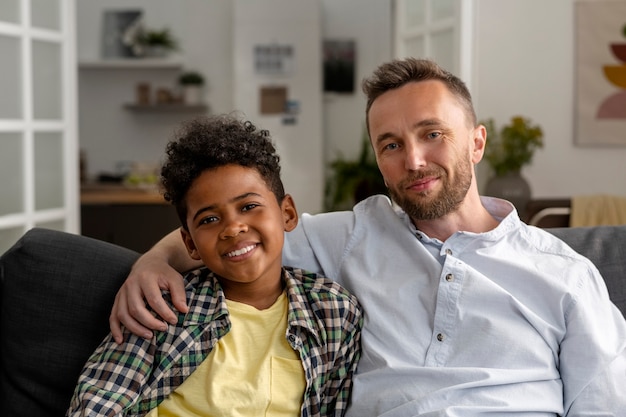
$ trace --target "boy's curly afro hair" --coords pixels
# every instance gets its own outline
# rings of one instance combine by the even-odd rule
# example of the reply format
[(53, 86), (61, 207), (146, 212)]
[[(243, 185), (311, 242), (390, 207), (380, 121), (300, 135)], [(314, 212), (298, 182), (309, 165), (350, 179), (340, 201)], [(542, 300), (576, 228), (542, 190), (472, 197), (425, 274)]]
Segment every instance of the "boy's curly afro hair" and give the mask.
[(265, 181), (269, 189), (275, 194), (277, 201), (281, 203), (285, 195), (283, 183), (280, 178), (280, 160), (267, 130), (258, 130), (250, 121), (242, 121), (231, 115), (220, 115), (194, 119), (185, 123), (166, 147), (167, 158), (161, 170), (161, 183), (165, 199), (175, 206), (183, 226), (186, 227), (186, 210), (185, 197), (194, 180), (205, 171), (227, 165), (237, 165), (256, 169)]

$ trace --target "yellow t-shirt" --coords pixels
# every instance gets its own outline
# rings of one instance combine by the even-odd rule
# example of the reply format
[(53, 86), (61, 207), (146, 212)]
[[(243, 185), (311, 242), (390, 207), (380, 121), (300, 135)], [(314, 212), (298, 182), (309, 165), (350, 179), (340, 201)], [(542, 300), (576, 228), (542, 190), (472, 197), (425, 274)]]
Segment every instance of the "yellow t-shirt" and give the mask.
[(291, 347), (286, 340), (288, 301), (284, 292), (269, 309), (259, 310), (247, 304), (226, 300), (232, 325), (231, 330), (217, 344), (207, 358), (178, 388), (155, 409), (148, 414), (149, 417), (192, 416), (299, 416), (306, 384), (303, 367), (298, 354)]

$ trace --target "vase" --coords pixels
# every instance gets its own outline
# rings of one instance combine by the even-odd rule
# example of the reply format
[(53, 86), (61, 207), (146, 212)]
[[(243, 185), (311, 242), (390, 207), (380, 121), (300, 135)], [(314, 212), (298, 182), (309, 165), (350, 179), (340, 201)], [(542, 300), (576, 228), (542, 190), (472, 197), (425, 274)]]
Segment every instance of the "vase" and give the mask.
[(183, 99), (185, 104), (190, 105), (197, 105), (201, 104), (202, 100), (202, 90), (201, 86), (195, 85), (188, 85), (183, 87)]
[(486, 195), (503, 199), (510, 201), (514, 205), (521, 217), (526, 209), (527, 205), (531, 198), (531, 190), (528, 183), (519, 171), (513, 171), (500, 176), (494, 176), (487, 182), (485, 193)]

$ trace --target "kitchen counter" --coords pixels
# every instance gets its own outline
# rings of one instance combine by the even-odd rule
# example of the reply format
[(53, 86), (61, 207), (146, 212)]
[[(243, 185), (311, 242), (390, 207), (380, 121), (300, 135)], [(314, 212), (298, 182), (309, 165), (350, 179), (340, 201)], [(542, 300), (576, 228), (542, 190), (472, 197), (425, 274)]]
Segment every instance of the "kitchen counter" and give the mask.
[(169, 204), (163, 197), (157, 186), (136, 186), (136, 187), (119, 184), (95, 183), (81, 185), (81, 195), (80, 200), (82, 205), (109, 204)]
[(135, 187), (112, 183), (86, 183), (81, 186), (81, 234), (123, 246), (141, 253), (147, 250), (162, 237), (180, 226), (180, 221), (173, 206), (166, 201), (156, 187)]

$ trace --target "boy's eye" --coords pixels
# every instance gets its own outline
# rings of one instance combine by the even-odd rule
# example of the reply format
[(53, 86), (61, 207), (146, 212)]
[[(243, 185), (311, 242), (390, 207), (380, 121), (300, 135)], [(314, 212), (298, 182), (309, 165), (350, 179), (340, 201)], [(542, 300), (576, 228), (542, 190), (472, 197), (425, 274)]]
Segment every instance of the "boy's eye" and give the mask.
[(247, 203), (242, 207), (242, 211), (248, 211), (255, 208), (259, 206), (258, 204), (254, 203)]
[(202, 218), (199, 223), (200, 225), (212, 223), (218, 220), (217, 216), (208, 216), (203, 218)]

